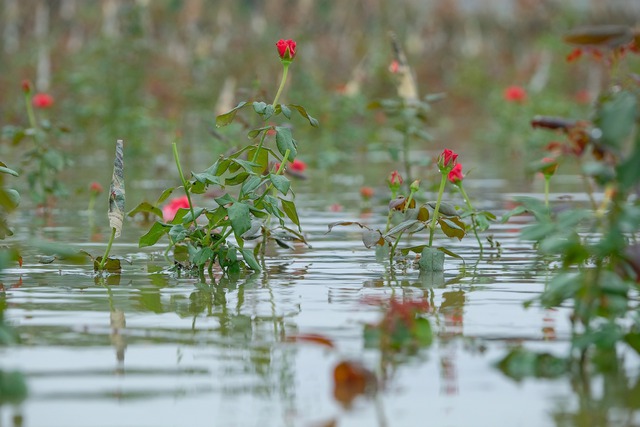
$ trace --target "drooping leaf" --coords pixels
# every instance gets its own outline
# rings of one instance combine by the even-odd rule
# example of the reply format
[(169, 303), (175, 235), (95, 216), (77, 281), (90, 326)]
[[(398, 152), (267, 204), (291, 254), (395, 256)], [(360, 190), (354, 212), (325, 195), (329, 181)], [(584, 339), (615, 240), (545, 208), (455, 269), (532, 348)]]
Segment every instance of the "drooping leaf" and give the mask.
[(168, 233), (170, 226), (159, 222), (155, 222), (149, 231), (139, 239), (139, 248), (145, 247), (152, 246), (164, 235)]
[(225, 126), (229, 124), (233, 121), (238, 110), (239, 110), (247, 105), (246, 101), (241, 102), (234, 108), (228, 112), (223, 114), (216, 117), (216, 127), (221, 127)]
[(163, 218), (162, 210), (146, 201), (141, 203), (126, 214), (128, 217), (132, 217), (139, 213), (149, 213), (155, 215), (160, 218)]
[(289, 192), (290, 186), (290, 182), (284, 175), (269, 174), (269, 178), (274, 186), (281, 194), (285, 195)]
[(382, 236), (386, 238), (405, 231), (409, 229), (419, 222), (418, 220), (414, 219), (410, 220), (404, 221), (403, 222), (394, 227)]
[(4, 163), (0, 162), (3, 165), (0, 165), (0, 173), (9, 174), (17, 177), (19, 174), (15, 171), (14, 170), (7, 167), (6, 166)]
[(249, 267), (250, 268), (255, 271), (259, 271), (262, 269), (261, 268), (254, 255), (252, 251), (248, 249), (241, 249), (241, 253), (243, 257), (243, 258)]
[(328, 229), (327, 233), (331, 232), (334, 227), (337, 226), (342, 226), (357, 225), (361, 228), (370, 229), (369, 227), (359, 222), (355, 221), (339, 221), (328, 224)]
[(276, 143), (278, 150), (283, 157), (288, 149), (289, 151), (289, 160), (294, 160), (297, 154), (297, 148), (295, 140), (292, 137), (291, 128), (276, 126)]
[(250, 175), (248, 172), (241, 172), (229, 178), (225, 179), (225, 185), (227, 185), (231, 186), (240, 184), (244, 182)]
[(253, 139), (261, 134), (262, 132), (267, 131), (273, 128), (273, 126), (265, 126), (260, 128), (254, 129), (248, 132), (248, 137), (249, 139)]
[(425, 206), (421, 206), (418, 210), (418, 212), (417, 219), (420, 221), (425, 222), (429, 220), (430, 215), (429, 211)]
[(375, 246), (384, 244), (384, 240), (379, 230), (375, 230), (365, 229), (362, 233), (362, 240), (366, 248), (371, 248)]
[[(278, 107), (280, 107), (280, 109), (283, 115), (288, 119), (292, 118), (291, 117), (291, 110), (287, 105), (283, 104), (279, 104)], [(277, 106), (276, 109), (277, 111)]]
[[(451, 216), (458, 216), (458, 213), (455, 207), (449, 203), (445, 202), (441, 202), (440, 206), (439, 207), (439, 213), (440, 215)], [(428, 202), (428, 205), (434, 210), (436, 206), (436, 202)]]
[(175, 189), (177, 187), (170, 187), (163, 191), (163, 192), (157, 200), (155, 204), (157, 206), (164, 202), (172, 193)]
[(288, 107), (292, 108), (298, 111), (300, 115), (308, 120), (310, 124), (314, 127), (318, 127), (319, 125), (318, 121), (307, 113), (306, 109), (302, 106), (299, 105), (289, 104)]
[(110, 227), (115, 229), (115, 236), (117, 239), (121, 234), (125, 212), (125, 190), (124, 175), (123, 152), (123, 140), (117, 140), (116, 145), (116, 149), (112, 179), (110, 189), (108, 214)]
[(300, 228), (300, 223), (297, 211), (294, 202), (288, 200), (282, 199), (280, 199), (282, 204), (282, 208), (284, 212), (291, 221)]
[(446, 236), (451, 237), (455, 237), (461, 240), (465, 235), (465, 224), (457, 217), (451, 217), (447, 218), (442, 217), (438, 218), (438, 223)]
[(242, 245), (242, 235), (251, 228), (251, 223), (250, 210), (247, 204), (237, 201), (227, 208), (228, 215), (231, 222), (232, 228), (239, 244)]

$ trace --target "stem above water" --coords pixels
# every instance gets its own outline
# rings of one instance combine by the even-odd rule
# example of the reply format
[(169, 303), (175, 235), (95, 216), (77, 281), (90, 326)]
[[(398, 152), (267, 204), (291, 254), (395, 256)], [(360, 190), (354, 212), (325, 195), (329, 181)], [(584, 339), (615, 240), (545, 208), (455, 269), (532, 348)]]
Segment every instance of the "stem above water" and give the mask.
[(98, 268), (99, 271), (103, 271), (111, 249), (114, 239), (115, 239), (116, 229), (115, 227), (112, 227), (111, 232), (110, 238), (104, 255), (102, 258)]
[(435, 209), (434, 210), (433, 217), (430, 225), (429, 246), (430, 247), (432, 246), (434, 234), (436, 226), (439, 213), (439, 210), (446, 183), (448, 173), (441, 173), (441, 181), (438, 193), (438, 196)]
[(188, 189), (188, 185), (183, 173), (180, 162), (177, 147), (177, 143), (173, 141), (172, 148), (174, 157), (181, 181), (185, 191), (188, 201), (192, 217), (192, 220), (195, 224), (195, 220), (196, 220), (190, 193)]

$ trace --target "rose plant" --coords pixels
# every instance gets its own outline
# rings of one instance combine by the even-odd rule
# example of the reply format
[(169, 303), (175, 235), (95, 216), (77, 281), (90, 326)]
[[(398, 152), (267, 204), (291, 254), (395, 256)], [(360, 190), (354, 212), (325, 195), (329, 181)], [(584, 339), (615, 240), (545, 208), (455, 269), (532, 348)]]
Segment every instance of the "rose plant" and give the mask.
[[(289, 68), (297, 53), (295, 40), (280, 40), (275, 44), (283, 67), (281, 80), (272, 104), (261, 101), (241, 102), (234, 108), (216, 118), (216, 127), (223, 127), (232, 123), (239, 112), (250, 108), (257, 116), (262, 125), (247, 132), (249, 139), (259, 141), (253, 144), (247, 144), (233, 154), (220, 156), (211, 166), (201, 172), (192, 172), (189, 178), (185, 176), (180, 162), (177, 143), (173, 143), (173, 153), (185, 196), (181, 200), (182, 205), (171, 215), (165, 215), (159, 207), (177, 187), (166, 189), (154, 205), (144, 201), (130, 212), (130, 217), (140, 212), (161, 217), (139, 241), (141, 247), (154, 245), (165, 235), (169, 240), (169, 249), (173, 249), (176, 266), (182, 270), (197, 272), (203, 278), (205, 267), (212, 278), (215, 264), (225, 273), (238, 273), (242, 268), (261, 270), (258, 260), (264, 257), (267, 244), (271, 241), (290, 249), (295, 242), (306, 244), (301, 228), (291, 183), (284, 173), (287, 168), (294, 173), (303, 173), (307, 165), (297, 159), (298, 145), (293, 136), (291, 125), (274, 125), (271, 121), (278, 117), (291, 120), (295, 112), (307, 120), (311, 126), (317, 127), (318, 123), (302, 105), (279, 103), (286, 82)], [(203, 203), (193, 204), (193, 198), (209, 190), (215, 194), (212, 205)], [(252, 249), (245, 244), (249, 241), (256, 242)], [(274, 138), (275, 146), (267, 144)]]

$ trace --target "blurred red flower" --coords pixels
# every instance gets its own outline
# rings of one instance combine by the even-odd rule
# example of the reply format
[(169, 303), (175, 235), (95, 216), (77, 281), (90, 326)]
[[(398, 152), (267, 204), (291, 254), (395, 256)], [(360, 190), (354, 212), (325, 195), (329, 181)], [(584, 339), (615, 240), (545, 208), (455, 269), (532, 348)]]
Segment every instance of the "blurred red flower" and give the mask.
[(91, 193), (99, 194), (103, 192), (103, 188), (100, 184), (96, 182), (92, 182), (89, 188)]
[(290, 39), (288, 40), (280, 39), (276, 44), (280, 58), (285, 59), (291, 60), (295, 57), (296, 53), (296, 42)]
[(303, 172), (307, 169), (307, 164), (301, 160), (295, 158), (288, 168), (292, 171), (299, 172)]
[(527, 96), (526, 90), (519, 86), (512, 85), (508, 87), (504, 90), (503, 96), (505, 100), (509, 102), (522, 103), (526, 100)]
[(34, 107), (37, 108), (45, 109), (51, 107), (54, 103), (54, 98), (50, 95), (46, 93), (38, 93), (33, 96), (32, 102)]
[(403, 183), (403, 179), (402, 177), (397, 170), (394, 170), (390, 175), (388, 179), (388, 180), (391, 185), (399, 185)]
[(175, 198), (172, 198), (162, 209), (164, 221), (172, 221), (180, 208), (186, 209), (190, 207), (187, 195)]
[(370, 187), (368, 187), (364, 186), (366, 187), (361, 187), (360, 192), (361, 195), (363, 199), (367, 200), (371, 198), (374, 194), (374, 189)]
[(448, 176), (449, 181), (453, 183), (454, 184), (458, 184), (464, 179), (464, 175), (462, 172), (462, 165), (458, 162), (449, 173)]
[(24, 93), (27, 94), (31, 93), (32, 89), (32, 87), (31, 83), (28, 79), (24, 79), (21, 84), (22, 88)]

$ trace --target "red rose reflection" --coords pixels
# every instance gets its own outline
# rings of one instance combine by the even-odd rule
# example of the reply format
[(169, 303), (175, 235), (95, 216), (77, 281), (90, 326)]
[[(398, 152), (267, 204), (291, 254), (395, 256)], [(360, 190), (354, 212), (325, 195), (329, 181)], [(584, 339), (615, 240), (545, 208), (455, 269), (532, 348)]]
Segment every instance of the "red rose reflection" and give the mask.
[(54, 98), (50, 95), (46, 93), (38, 93), (33, 96), (32, 103), (35, 108), (46, 109), (46, 108), (50, 108), (54, 103)]
[(522, 103), (526, 101), (527, 95), (526, 90), (519, 86), (512, 85), (508, 87), (504, 90), (503, 96), (506, 101), (516, 103)]
[(169, 201), (162, 209), (164, 221), (172, 221), (180, 208), (186, 209), (190, 207), (188, 199), (186, 195), (185, 196), (174, 198)]

